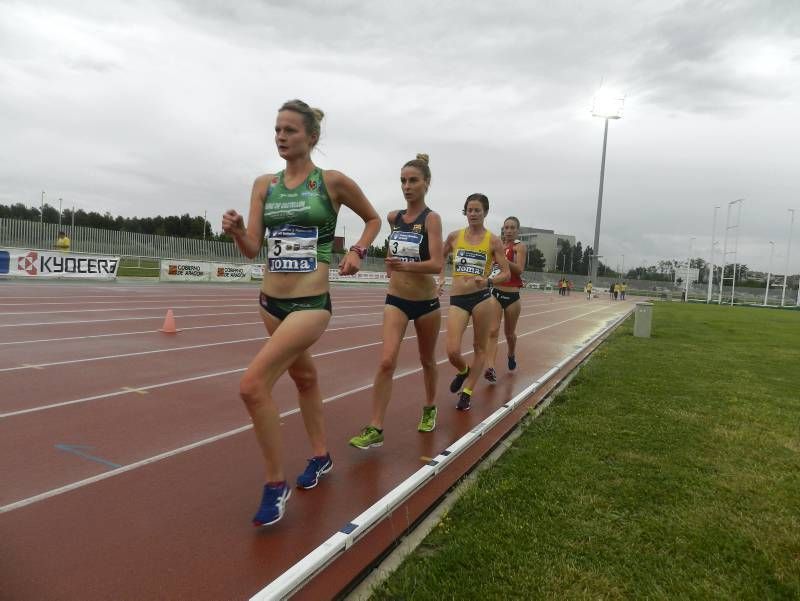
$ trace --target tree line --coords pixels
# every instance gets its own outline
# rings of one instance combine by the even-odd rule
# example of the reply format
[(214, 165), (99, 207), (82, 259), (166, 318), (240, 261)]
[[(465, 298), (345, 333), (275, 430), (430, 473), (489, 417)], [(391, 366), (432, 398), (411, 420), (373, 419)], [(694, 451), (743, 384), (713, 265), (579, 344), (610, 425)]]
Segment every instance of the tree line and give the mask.
[[(114, 216), (107, 212), (103, 214), (93, 211), (87, 212), (79, 208), (74, 214), (74, 225), (108, 230), (177, 237), (215, 240), (228, 239), (228, 237), (215, 235), (209, 222), (201, 216), (191, 216), (187, 213), (179, 215), (148, 217), (130, 217)], [(0, 218), (6, 218), (59, 224), (59, 210), (46, 203), (41, 211), (39, 207), (26, 207), (22, 202), (10, 205), (0, 205)], [(69, 226), (73, 224), (73, 210), (64, 208), (61, 213), (61, 226)]]

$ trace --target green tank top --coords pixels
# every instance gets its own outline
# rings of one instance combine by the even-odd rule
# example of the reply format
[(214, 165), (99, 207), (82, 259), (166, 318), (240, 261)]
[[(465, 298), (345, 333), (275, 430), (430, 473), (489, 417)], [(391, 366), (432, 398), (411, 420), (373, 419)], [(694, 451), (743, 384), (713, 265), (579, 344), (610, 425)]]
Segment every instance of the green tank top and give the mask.
[(264, 204), (263, 220), (267, 233), (268, 256), (267, 267), (270, 272), (309, 272), (317, 270), (317, 262), (330, 263), (333, 241), (337, 218), (324, 183), (321, 169), (316, 167), (301, 184), (290, 190), (284, 185), (284, 171), (279, 172), (272, 180), (268, 189)]

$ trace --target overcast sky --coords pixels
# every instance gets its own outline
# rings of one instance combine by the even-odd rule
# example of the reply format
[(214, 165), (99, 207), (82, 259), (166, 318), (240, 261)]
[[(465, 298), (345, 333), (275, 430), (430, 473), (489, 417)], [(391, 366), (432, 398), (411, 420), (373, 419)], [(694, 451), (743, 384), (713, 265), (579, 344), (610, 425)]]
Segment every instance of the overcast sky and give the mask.
[[(798, 0), (513, 2), (334, 0), (255, 1), (0, 1), (0, 203), (38, 204), (44, 189), (47, 202), (120, 215), (207, 214), (216, 231), (225, 208), (247, 209), (252, 181), (257, 175), (282, 169), (272, 135), (276, 110), (285, 100), (297, 97), (326, 111), (323, 136), (313, 160), (322, 167), (341, 170), (357, 181), (381, 214), (404, 205), (399, 184), (399, 168), (418, 152), (429, 153), (433, 179), (427, 203), (442, 215), (446, 231), (465, 225), (460, 209), (468, 193), (483, 191), (491, 201), (488, 225), (497, 232), (504, 217), (516, 214), (524, 225), (557, 230), (591, 245), (594, 233), (604, 120), (591, 117), (592, 95), (602, 82), (626, 94), (624, 118), (610, 122), (600, 247), (605, 262), (613, 267), (624, 257), (626, 267), (687, 256), (691, 236), (695, 236), (693, 256), (708, 256), (714, 205), (721, 205), (716, 236), (722, 238), (728, 201), (744, 198), (739, 261), (766, 271), (771, 240), (776, 241), (773, 271), (783, 272), (789, 229), (789, 208), (800, 208), (800, 6)], [(357, 218), (343, 209), (339, 223), (351, 244), (361, 229)], [(800, 215), (797, 211), (790, 271), (800, 272)]]

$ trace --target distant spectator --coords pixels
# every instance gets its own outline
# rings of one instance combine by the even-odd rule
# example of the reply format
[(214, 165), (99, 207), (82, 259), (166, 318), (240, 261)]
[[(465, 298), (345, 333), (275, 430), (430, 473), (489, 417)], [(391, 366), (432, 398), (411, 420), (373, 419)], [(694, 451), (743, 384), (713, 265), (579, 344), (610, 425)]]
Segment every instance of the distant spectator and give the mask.
[(620, 290), (621, 300), (625, 300), (626, 296), (627, 284), (626, 282), (622, 282)]
[(589, 280), (585, 287), (585, 291), (587, 295), (587, 300), (591, 300), (592, 296), (592, 291), (593, 285), (591, 280)]
[(56, 243), (56, 249), (63, 251), (70, 251), (70, 240), (64, 231), (58, 231), (58, 237)]
[(619, 282), (615, 282), (613, 286), (613, 294), (614, 300), (618, 300), (619, 294), (621, 290), (621, 286)]

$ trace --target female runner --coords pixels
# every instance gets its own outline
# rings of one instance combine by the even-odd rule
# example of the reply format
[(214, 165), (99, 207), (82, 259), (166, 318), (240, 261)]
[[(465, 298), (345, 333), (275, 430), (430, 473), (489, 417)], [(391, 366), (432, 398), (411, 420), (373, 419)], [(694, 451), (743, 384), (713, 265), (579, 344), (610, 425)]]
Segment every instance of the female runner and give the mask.
[(497, 301), (495, 308), (495, 319), (490, 333), (487, 354), (487, 368), (483, 376), (490, 382), (496, 382), (495, 362), (500, 324), (505, 314), (504, 332), (506, 337), (508, 356), (508, 369), (513, 371), (516, 367), (515, 351), (516, 347), (516, 328), (521, 310), (520, 295), (519, 291), (523, 286), (521, 275), (525, 267), (527, 252), (526, 245), (517, 240), (520, 224), (516, 217), (511, 216), (504, 221), (502, 232), (505, 256), (509, 262), (511, 277), (505, 284), (493, 287), (492, 294)]
[(417, 158), (406, 163), (401, 170), (400, 178), (401, 186), (407, 205), (406, 209), (389, 212), (387, 219), (392, 232), (389, 237), (389, 255), (386, 260), (387, 270), (391, 276), (384, 310), (382, 355), (373, 388), (371, 421), (360, 434), (349, 441), (351, 445), (361, 449), (381, 446), (384, 441), (383, 431), (385, 414), (391, 395), (393, 377), (401, 344), (409, 321), (414, 321), (426, 395), (426, 400), (418, 427), (420, 432), (430, 432), (435, 428), (437, 413), (435, 402), (437, 379), (437, 367), (434, 354), (441, 321), (440, 307), (434, 275), (439, 273), (443, 265), (441, 217), (426, 205), (425, 197), (430, 185), (431, 175), (427, 155), (418, 154)]
[(299, 404), (313, 454), (306, 469), (297, 479), (297, 486), (306, 490), (316, 486), (320, 477), (333, 469), (326, 443), (321, 394), (315, 367), (308, 349), (324, 332), (331, 317), (328, 272), (339, 206), (346, 205), (364, 220), (365, 226), (361, 237), (340, 262), (339, 273), (345, 275), (356, 273), (368, 247), (380, 230), (380, 218), (356, 183), (340, 172), (320, 169), (311, 160), (310, 153), (318, 142), (323, 113), (299, 100), (287, 101), (279, 110), (275, 127), (275, 141), (279, 155), (286, 163), (285, 171), (258, 177), (253, 184), (247, 228), (236, 210), (228, 210), (223, 217), (222, 230), (232, 236), (243, 255), (251, 259), (258, 255), (267, 231), (268, 258), (260, 295), (261, 315), (270, 337), (248, 367), (240, 383), (240, 394), (250, 415), (265, 463), (265, 483), (260, 507), (252, 520), (255, 526), (272, 524), (281, 519), (291, 492), (284, 475), (279, 413), (271, 392), (274, 384), (287, 369), (297, 388)]
[[(461, 389), (457, 409), (464, 411), (470, 410), (474, 386), (485, 362), (489, 334), (494, 316), (493, 303), (490, 290), (495, 282), (502, 283), (509, 279), (509, 268), (500, 239), (484, 227), (484, 221), (489, 209), (489, 200), (484, 194), (476, 193), (467, 197), (463, 212), (467, 217), (468, 227), (450, 233), (444, 243), (443, 256), (453, 255), (453, 266), (451, 295), (447, 323), (447, 351), (450, 362), (458, 371), (450, 386), (451, 392), (456, 393)], [(474, 357), (471, 367), (464, 360), (461, 353), (461, 342), (471, 315), (473, 323)], [(493, 259), (500, 268), (500, 273), (494, 278), (489, 277)], [(444, 270), (441, 271), (439, 284), (441, 290), (444, 283)]]

